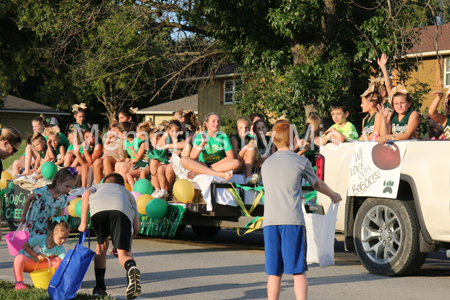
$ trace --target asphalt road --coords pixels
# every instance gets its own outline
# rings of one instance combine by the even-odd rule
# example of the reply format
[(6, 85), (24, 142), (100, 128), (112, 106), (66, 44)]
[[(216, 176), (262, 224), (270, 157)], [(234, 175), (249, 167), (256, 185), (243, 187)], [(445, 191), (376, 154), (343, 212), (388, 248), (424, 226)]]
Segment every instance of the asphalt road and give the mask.
[[(205, 239), (198, 238), (188, 227), (177, 239), (161, 239), (145, 237), (138, 237), (133, 242), (133, 254), (141, 271), (143, 292), (140, 299), (266, 299), (266, 277), (264, 270), (263, 236), (261, 232), (252, 233), (240, 238), (234, 230), (222, 230), (215, 238)], [(417, 275), (408, 277), (385, 277), (369, 274), (361, 265), (355, 254), (344, 251), (342, 242), (336, 242), (335, 266), (322, 269), (316, 265), (309, 266), (308, 276), (309, 286), (309, 299), (429, 299), (449, 299), (448, 290), (450, 271), (450, 261), (446, 257), (444, 252), (430, 254), (425, 264)], [(108, 255), (106, 282), (110, 294), (123, 300), (126, 283), (125, 272), (113, 256)], [(9, 255), (4, 237), (0, 244), (0, 279), (13, 281), (12, 263), (14, 258)], [(292, 276), (287, 275), (283, 280), (281, 299), (295, 299)], [(82, 286), (83, 290), (90, 293), (95, 283), (92, 263)], [(3, 235), (9, 232), (7, 227), (3, 226)], [(25, 281), (31, 283), (30, 277), (26, 273)], [(74, 246), (66, 244), (67, 249)]]

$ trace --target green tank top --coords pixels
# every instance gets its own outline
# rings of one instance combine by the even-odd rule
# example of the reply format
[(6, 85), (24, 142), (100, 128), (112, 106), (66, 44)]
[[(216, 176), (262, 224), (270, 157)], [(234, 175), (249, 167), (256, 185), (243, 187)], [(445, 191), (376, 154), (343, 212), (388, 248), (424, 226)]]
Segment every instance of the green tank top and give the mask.
[(367, 136), (373, 133), (374, 128), (375, 118), (376, 113), (374, 113), (370, 118), (370, 114), (367, 114), (367, 116), (364, 120), (364, 124), (363, 131), (366, 136)]
[(246, 145), (252, 140), (253, 140), (253, 136), (249, 135), (246, 135), (245, 138), (245, 142), (242, 142), (242, 140), (239, 135), (240, 134), (234, 134), (236, 135), (232, 135), (232, 137), (236, 138), (238, 145), (238, 152)]
[[(391, 122), (392, 134), (396, 134), (405, 133), (406, 131), (408, 122), (413, 110), (410, 110), (403, 118), (401, 121), (398, 121), (398, 115), (395, 111), (392, 117)], [(418, 138), (418, 132), (417, 130), (411, 138)]]
[(257, 140), (258, 151), (259, 153), (259, 157), (264, 157), (270, 154), (271, 149), (271, 145), (267, 150), (266, 147), (267, 144), (268, 147), (270, 143), (270, 137), (268, 136), (264, 136), (266, 144), (266, 145), (265, 145), (263, 141), (260, 139)]
[[(166, 137), (165, 145), (166, 143), (166, 145), (171, 144), (173, 143), (170, 135)], [(177, 138), (177, 143), (180, 142), (184, 141), (184, 137), (181, 133), (181, 135), (178, 135)]]
[(59, 155), (60, 155), (60, 150), (61, 144), (58, 144), (58, 145), (55, 150), (52, 145), (51, 147), (53, 154), (54, 152), (55, 157)]
[(39, 151), (39, 154), (42, 159), (44, 159), (46, 155), (47, 149), (48, 146), (46, 145), (45, 149), (43, 151)]

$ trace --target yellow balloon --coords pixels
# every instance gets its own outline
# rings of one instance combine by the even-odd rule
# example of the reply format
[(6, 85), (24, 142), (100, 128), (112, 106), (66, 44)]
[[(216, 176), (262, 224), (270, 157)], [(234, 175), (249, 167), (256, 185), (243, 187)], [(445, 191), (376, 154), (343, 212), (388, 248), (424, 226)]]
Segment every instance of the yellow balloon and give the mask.
[(173, 187), (173, 193), (176, 198), (180, 201), (184, 203), (188, 203), (191, 202), (194, 196), (195, 192), (194, 188), (192, 184), (189, 180), (185, 179), (180, 179), (175, 182), (175, 183)]
[(1, 175), (0, 184), (0, 188), (2, 189), (6, 188), (7, 184), (7, 180), (13, 180), (14, 178), (15, 177), (8, 172), (4, 171), (2, 171)]
[(79, 217), (76, 214), (75, 209), (78, 202), (81, 201), (81, 198), (76, 198), (71, 201), (70, 202), (67, 210), (70, 216), (75, 217)]
[(127, 190), (131, 192), (132, 191), (131, 186), (127, 183), (125, 183), (125, 186)]
[(152, 196), (147, 194), (143, 194), (136, 199), (137, 209), (139, 214), (146, 215), (146, 207), (149, 201), (153, 199), (153, 197)]

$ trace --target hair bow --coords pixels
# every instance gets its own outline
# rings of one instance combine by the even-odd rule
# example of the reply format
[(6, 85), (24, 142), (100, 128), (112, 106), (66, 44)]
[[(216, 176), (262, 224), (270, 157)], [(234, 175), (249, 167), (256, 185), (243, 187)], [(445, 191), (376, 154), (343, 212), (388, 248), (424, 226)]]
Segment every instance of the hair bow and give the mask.
[(383, 77), (379, 77), (374, 79), (369, 79), (371, 85), (376, 83), (385, 84), (385, 81)]
[(65, 221), (65, 216), (54, 216), (52, 219), (52, 223), (55, 222), (60, 223), (61, 221)]
[(51, 133), (53, 133), (57, 134), (61, 131), (60, 130), (59, 126), (52, 126), (54, 127), (49, 127), (45, 128), (44, 133), (45, 137), (46, 136)]
[(77, 112), (80, 108), (83, 109), (87, 109), (87, 107), (85, 103), (81, 103), (78, 105), (79, 104), (75, 104), (72, 106), (72, 110), (73, 112)]
[(276, 122), (281, 120), (288, 121), (287, 117), (284, 113), (283, 115), (279, 117), (276, 119), (272, 119), (270, 122), (273, 126)]
[(375, 85), (371, 83), (368, 88), (361, 96), (361, 97), (365, 97), (371, 93), (373, 93), (375, 90)]
[(408, 92), (404, 86), (400, 84), (397, 85), (397, 86), (392, 89), (390, 94), (388, 98), (389, 100), (390, 101), (391, 101), (394, 95), (397, 94), (402, 94), (407, 95), (408, 93)]
[(70, 167), (68, 168), (67, 169), (67, 170), (72, 176), (77, 175), (78, 175), (78, 172), (76, 168), (74, 167)]
[(138, 110), (137, 106), (136, 108), (130, 107), (129, 110), (132, 114), (136, 114)]
[(186, 114), (184, 115), (191, 113), (193, 113), (193, 110), (183, 110), (183, 114)]

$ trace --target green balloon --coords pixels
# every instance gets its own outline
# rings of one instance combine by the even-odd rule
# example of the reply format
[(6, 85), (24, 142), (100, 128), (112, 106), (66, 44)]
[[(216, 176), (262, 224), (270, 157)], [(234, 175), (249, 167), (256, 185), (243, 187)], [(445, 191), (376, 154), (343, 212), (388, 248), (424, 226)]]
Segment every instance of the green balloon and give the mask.
[(81, 212), (82, 200), (80, 200), (76, 205), (75, 210), (75, 214), (79, 217), (81, 218)]
[(167, 212), (168, 208), (168, 204), (165, 200), (156, 198), (149, 201), (146, 206), (146, 212), (148, 217), (152, 219), (159, 219), (163, 217), (164, 217)]
[(153, 191), (153, 187), (150, 181), (146, 179), (140, 179), (134, 184), (133, 189), (133, 191), (143, 194), (146, 194), (151, 195)]
[[(80, 218), (81, 218), (82, 204), (82, 200), (80, 200), (76, 205), (75, 210), (75, 214)], [(88, 218), (90, 218), (90, 210), (89, 208), (88, 214)]]
[(56, 173), (57, 173), (58, 169), (55, 163), (48, 161), (43, 164), (41, 168), (41, 174), (44, 178), (48, 180), (52, 180)]

